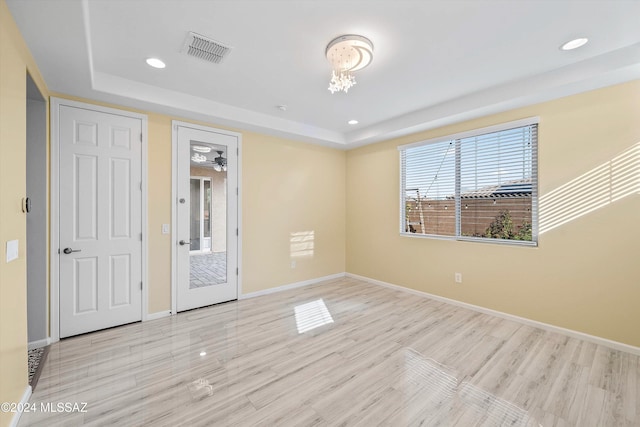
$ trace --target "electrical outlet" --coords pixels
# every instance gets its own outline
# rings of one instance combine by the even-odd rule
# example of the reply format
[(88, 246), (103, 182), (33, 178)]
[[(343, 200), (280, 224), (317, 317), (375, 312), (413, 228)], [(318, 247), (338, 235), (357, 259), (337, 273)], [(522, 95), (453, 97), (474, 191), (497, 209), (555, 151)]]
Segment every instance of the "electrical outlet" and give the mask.
[(456, 271), (454, 278), (455, 278), (455, 282), (458, 283), (462, 283), (462, 274), (457, 272)]
[(290, 266), (291, 264), (291, 269), (295, 269), (296, 267), (296, 261), (294, 260), (292, 260)]
[(170, 230), (169, 224), (162, 224), (162, 230), (161, 228), (162, 234), (169, 234)]

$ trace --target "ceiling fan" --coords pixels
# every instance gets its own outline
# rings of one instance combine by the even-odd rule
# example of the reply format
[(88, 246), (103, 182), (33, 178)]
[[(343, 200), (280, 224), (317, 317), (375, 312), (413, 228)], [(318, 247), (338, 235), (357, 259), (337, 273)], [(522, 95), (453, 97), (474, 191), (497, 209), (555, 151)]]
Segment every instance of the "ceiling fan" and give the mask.
[(214, 170), (218, 172), (227, 171), (227, 159), (222, 156), (223, 152), (224, 151), (215, 151), (218, 153), (218, 157), (217, 157), (212, 160)]

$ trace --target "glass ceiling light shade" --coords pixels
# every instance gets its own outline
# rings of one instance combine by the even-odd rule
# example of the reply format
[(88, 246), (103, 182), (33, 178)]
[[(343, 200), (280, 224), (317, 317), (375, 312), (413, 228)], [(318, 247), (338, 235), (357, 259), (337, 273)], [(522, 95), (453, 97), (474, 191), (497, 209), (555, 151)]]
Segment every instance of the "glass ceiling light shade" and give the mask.
[(343, 35), (334, 39), (327, 45), (325, 54), (332, 68), (332, 75), (328, 89), (332, 94), (339, 91), (344, 91), (346, 94), (350, 88), (356, 84), (355, 76), (352, 73), (366, 67), (370, 64), (373, 58), (373, 45), (371, 41), (365, 37), (358, 35)]
[(198, 163), (202, 163), (206, 161), (207, 159), (205, 155), (196, 152), (195, 154), (194, 152), (191, 158), (192, 161)]

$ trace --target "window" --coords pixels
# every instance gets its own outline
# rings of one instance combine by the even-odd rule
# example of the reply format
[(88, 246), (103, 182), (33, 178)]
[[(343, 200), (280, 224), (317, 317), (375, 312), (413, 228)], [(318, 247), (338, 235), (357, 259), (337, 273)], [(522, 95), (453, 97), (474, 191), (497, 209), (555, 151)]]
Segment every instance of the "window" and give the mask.
[(526, 119), (501, 125), (399, 147), (401, 163), (401, 234), (435, 237), (535, 245), (537, 241), (537, 119)]

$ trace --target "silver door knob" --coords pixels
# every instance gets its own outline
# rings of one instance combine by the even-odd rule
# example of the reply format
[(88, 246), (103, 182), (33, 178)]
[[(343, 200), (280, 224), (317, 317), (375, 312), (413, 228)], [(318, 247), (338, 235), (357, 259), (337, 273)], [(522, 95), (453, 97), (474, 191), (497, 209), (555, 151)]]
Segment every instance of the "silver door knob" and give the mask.
[(70, 254), (74, 252), (81, 252), (81, 250), (74, 250), (68, 247), (66, 248), (64, 248), (63, 251), (64, 254)]
[(180, 240), (179, 243), (179, 245), (183, 246), (186, 245), (190, 245), (190, 241), (188, 241)]

